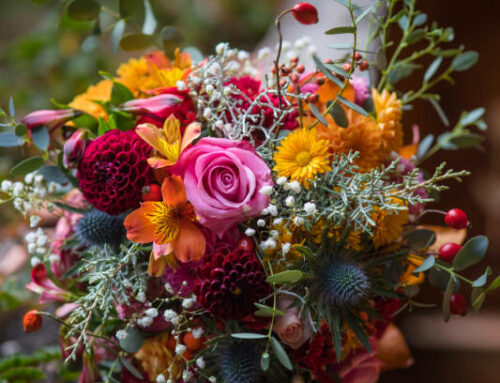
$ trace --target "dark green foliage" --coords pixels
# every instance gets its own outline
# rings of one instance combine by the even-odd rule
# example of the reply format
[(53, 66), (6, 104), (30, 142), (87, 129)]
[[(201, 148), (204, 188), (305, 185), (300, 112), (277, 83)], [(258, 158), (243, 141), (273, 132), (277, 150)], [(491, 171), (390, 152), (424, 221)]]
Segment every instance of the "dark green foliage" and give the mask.
[(112, 247), (118, 246), (122, 239), (125, 232), (123, 224), (124, 219), (124, 215), (113, 216), (98, 210), (94, 210), (84, 215), (78, 222), (76, 228), (76, 236), (81, 242), (88, 246), (104, 246), (106, 243)]

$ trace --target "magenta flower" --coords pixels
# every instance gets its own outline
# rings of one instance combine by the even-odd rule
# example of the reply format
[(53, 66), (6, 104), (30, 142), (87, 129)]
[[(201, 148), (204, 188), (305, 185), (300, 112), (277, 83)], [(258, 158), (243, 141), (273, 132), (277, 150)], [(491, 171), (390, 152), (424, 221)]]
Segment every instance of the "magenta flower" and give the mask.
[(73, 109), (63, 109), (59, 110), (40, 110), (30, 113), (23, 118), (21, 122), (29, 128), (27, 129), (32, 129), (39, 126), (46, 126), (50, 130), (58, 127), (62, 125), (66, 122), (76, 117), (82, 113), (78, 111)]
[(80, 129), (73, 133), (71, 137), (64, 143), (63, 150), (63, 161), (64, 165), (68, 168), (78, 163), (83, 157), (85, 150), (87, 142), (86, 137), (87, 131)]
[(247, 142), (235, 142), (227, 139), (213, 138), (203, 138), (195, 145), (182, 154), (172, 171), (183, 177), (187, 197), (194, 207), (196, 213), (200, 219), (200, 223), (221, 237), (228, 230), (237, 223), (259, 215), (269, 202), (269, 197), (259, 192), (263, 186), (269, 186), (273, 184), (268, 166), (256, 153), (254, 148)]

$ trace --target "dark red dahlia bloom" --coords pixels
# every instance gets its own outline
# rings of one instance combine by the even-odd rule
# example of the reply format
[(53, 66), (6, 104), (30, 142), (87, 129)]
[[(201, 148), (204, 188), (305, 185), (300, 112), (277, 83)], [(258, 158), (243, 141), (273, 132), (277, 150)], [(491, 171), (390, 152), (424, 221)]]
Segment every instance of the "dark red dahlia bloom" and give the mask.
[(112, 215), (117, 215), (129, 209), (137, 208), (141, 200), (142, 188), (153, 181), (152, 171), (147, 162), (147, 158), (151, 151), (150, 146), (145, 142), (133, 131), (112, 130), (90, 142), (85, 151), (83, 158), (79, 163), (77, 175), (81, 191), (87, 200), (98, 209)]
[(271, 287), (266, 281), (266, 276), (261, 264), (255, 255), (242, 249), (220, 248), (210, 254), (205, 255), (198, 270), (198, 278), (195, 283), (194, 291), (201, 305), (214, 316), (224, 319), (241, 319), (255, 311), (254, 303), (271, 293)]

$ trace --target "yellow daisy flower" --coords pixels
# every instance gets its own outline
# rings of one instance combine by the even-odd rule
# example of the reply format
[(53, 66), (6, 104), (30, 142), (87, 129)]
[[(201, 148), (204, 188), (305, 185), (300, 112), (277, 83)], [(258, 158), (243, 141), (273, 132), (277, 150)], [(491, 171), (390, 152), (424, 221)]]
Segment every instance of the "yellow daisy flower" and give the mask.
[[(398, 212), (392, 212), (392, 214), (378, 207), (375, 207), (372, 214), (372, 218), (376, 223), (372, 239), (374, 244), (377, 248), (391, 243), (400, 237), (403, 231), (403, 227), (408, 221), (408, 209), (401, 210)], [(403, 205), (403, 201), (395, 200), (402, 205)]]
[(398, 151), (401, 147), (403, 143), (403, 134), (401, 121), (402, 115), (402, 106), (395, 93), (390, 93), (386, 90), (383, 90), (380, 94), (376, 89), (372, 89), (372, 97), (376, 113), (378, 126), (381, 132), (382, 138), (382, 148), (386, 156), (388, 155), (393, 151)]
[(328, 141), (322, 139), (318, 140), (317, 135), (317, 131), (314, 129), (296, 129), (283, 140), (274, 155), (274, 160), (277, 164), (274, 168), (279, 177), (284, 176), (292, 180), (298, 180), (307, 190), (309, 187), (308, 179), (312, 180), (316, 175), (331, 170), (328, 149)]
[(73, 108), (83, 111), (96, 118), (102, 117), (107, 119), (107, 115), (104, 109), (93, 101), (108, 101), (111, 96), (111, 91), (113, 83), (109, 80), (106, 79), (101, 81), (94, 85), (89, 86), (87, 91), (75, 97), (69, 105)]

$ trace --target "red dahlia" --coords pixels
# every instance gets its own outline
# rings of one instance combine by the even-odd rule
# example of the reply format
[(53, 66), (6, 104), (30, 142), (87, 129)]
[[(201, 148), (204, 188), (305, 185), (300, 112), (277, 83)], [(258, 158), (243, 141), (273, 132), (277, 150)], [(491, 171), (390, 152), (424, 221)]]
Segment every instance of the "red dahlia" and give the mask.
[(141, 200), (142, 188), (152, 182), (153, 178), (152, 172), (147, 162), (147, 158), (151, 150), (150, 146), (145, 142), (133, 131), (112, 130), (93, 140), (86, 148), (83, 158), (79, 163), (77, 176), (82, 193), (89, 202), (98, 209), (112, 215), (117, 215), (128, 209), (134, 209), (138, 207)]
[(233, 250), (226, 248), (219, 248), (212, 253), (205, 255), (198, 270), (198, 277), (195, 283), (194, 291), (200, 304), (215, 317), (226, 319), (241, 319), (255, 311), (254, 303), (271, 293), (271, 287), (266, 281), (266, 276), (262, 266), (255, 254), (240, 248)]

